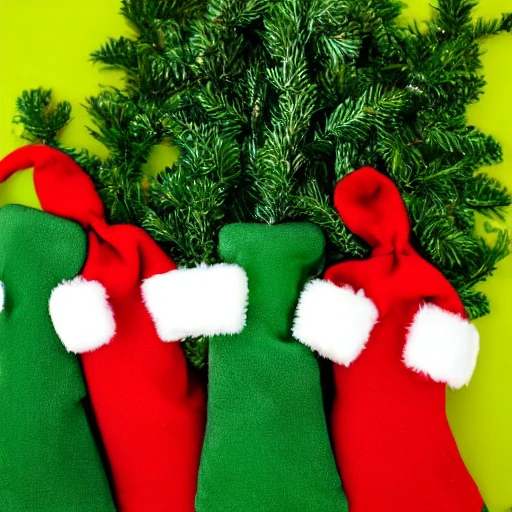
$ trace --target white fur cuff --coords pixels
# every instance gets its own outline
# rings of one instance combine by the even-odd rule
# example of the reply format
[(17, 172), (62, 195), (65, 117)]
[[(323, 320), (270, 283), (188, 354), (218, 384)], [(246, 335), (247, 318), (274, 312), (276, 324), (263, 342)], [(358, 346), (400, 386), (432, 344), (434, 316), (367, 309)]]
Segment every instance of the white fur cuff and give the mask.
[(374, 303), (364, 295), (363, 289), (356, 293), (350, 286), (339, 287), (330, 281), (316, 279), (308, 283), (300, 296), (292, 331), (295, 338), (319, 353), (323, 357), (327, 358), (340, 365), (348, 366), (360, 355), (366, 344), (378, 317), (378, 311)]
[(181, 340), (189, 336), (196, 337), (202, 335), (210, 336), (222, 334), (235, 334), (241, 332), (245, 325), (248, 294), (248, 280), (245, 271), (237, 265), (229, 264), (219, 264), (211, 266), (203, 265), (195, 268), (175, 270), (146, 279), (142, 285), (142, 292), (145, 304), (153, 319), (160, 338), (165, 341)]
[(413, 322), (409, 329), (403, 355), (404, 364), (415, 372), (426, 374), (436, 382), (444, 382), (454, 389), (458, 389), (469, 383), (475, 368), (479, 349), (479, 335), (476, 328), (461, 316), (447, 311), (433, 304), (424, 304), (415, 315)]
[(112, 310), (109, 304), (106, 291), (102, 284), (97, 281), (89, 281), (80, 276), (70, 281), (64, 281), (53, 290), (49, 302), (49, 311), (56, 332), (68, 352), (81, 353), (92, 351), (108, 343), (115, 334), (116, 327)]

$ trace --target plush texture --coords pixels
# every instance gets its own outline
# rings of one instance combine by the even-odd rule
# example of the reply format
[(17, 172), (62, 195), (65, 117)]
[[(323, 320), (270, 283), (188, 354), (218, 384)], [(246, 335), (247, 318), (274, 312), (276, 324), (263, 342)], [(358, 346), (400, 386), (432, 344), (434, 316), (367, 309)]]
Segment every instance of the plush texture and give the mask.
[[(329, 268), (324, 278), (340, 287), (350, 286), (357, 292), (363, 290), (376, 306), (379, 316), (364, 350), (349, 367), (334, 365), (336, 391), (332, 416), (332, 434), (337, 462), (348, 498), (350, 512), (374, 512), (383, 508), (397, 512), (480, 512), (484, 503), (460, 456), (446, 417), (445, 406), (446, 384), (412, 370), (404, 364), (403, 355), (408, 336), (414, 350), (415, 371), (421, 364), (433, 371), (432, 362), (435, 358), (440, 368), (451, 370), (441, 377), (469, 380), (475, 349), (475, 335), (471, 328), (461, 325), (468, 319), (458, 295), (441, 273), (417, 254), (409, 242), (410, 229), (405, 207), (397, 189), (390, 179), (369, 167), (348, 174), (335, 189), (335, 205), (347, 227), (370, 244), (372, 248), (371, 256), (366, 260), (345, 262)], [(426, 333), (422, 311), (436, 311), (435, 323)], [(431, 350), (439, 351), (435, 357), (431, 351), (426, 359), (416, 350), (420, 344), (423, 349), (430, 340)], [(354, 328), (349, 324), (341, 328), (340, 341), (344, 332)], [(457, 315), (456, 327), (452, 326), (453, 318), (449, 315)], [(443, 309), (442, 324), (436, 315)], [(339, 315), (350, 316), (350, 311), (339, 311)], [(455, 370), (457, 352), (460, 366)]]
[(109, 342), (115, 334), (115, 322), (105, 289), (98, 281), (86, 281), (81, 275), (71, 280), (60, 283), (52, 292), (49, 303), (49, 311), (55, 330), (68, 352), (81, 353), (92, 351)]
[(181, 269), (154, 276), (144, 281), (142, 288), (144, 301), (155, 323), (160, 338), (165, 341), (173, 341), (182, 339), (188, 336), (194, 336), (239, 333), (245, 326), (248, 289), (247, 277), (242, 268), (236, 265), (221, 264), (212, 266), (202, 266), (190, 269)]
[(435, 381), (447, 383), (452, 389), (458, 389), (469, 384), (476, 365), (479, 349), (479, 335), (476, 328), (460, 315), (445, 311), (434, 304), (424, 304), (418, 310), (408, 331), (403, 357), (406, 366), (419, 373), (423, 373)]
[(239, 335), (214, 337), (210, 340), (209, 359), (209, 394), (207, 429), (201, 463), (196, 504), (197, 512), (344, 512), (347, 507), (329, 441), (323, 407), (318, 364), (312, 352), (291, 338), (291, 324), (299, 293), (307, 279), (316, 275), (323, 264), (324, 240), (320, 229), (313, 225), (299, 223), (276, 225), (240, 224), (228, 225), (221, 230), (219, 244), (221, 258), (228, 263), (240, 265), (247, 273), (249, 285), (249, 300), (246, 328)]
[(378, 317), (378, 312), (374, 303), (364, 295), (362, 290), (356, 293), (350, 286), (339, 287), (328, 281), (317, 279), (307, 284), (300, 296), (292, 331), (294, 337), (323, 356), (341, 365), (348, 366), (359, 356), (366, 344)]
[(203, 388), (191, 373), (179, 343), (164, 343), (158, 336), (154, 323), (142, 300), (141, 281), (153, 275), (169, 272), (175, 266), (145, 232), (132, 226), (124, 225), (109, 226), (98, 223), (90, 234), (88, 259), (82, 274), (85, 279), (102, 283), (109, 297), (116, 324), (116, 334), (109, 343), (95, 351), (82, 354), (82, 360), (93, 406), (112, 469), (116, 493), (120, 511), (137, 512), (148, 510), (159, 512), (194, 512), (194, 501), (205, 420), (205, 397)]
[(64, 279), (72, 279), (79, 273), (86, 256), (86, 237), (81, 228), (75, 223), (24, 206), (8, 205), (0, 208), (0, 278), (5, 301), (0, 317), (0, 511), (5, 512), (83, 512), (85, 503), (88, 512), (116, 512), (103, 466), (82, 403), (87, 392), (77, 357), (67, 352), (58, 339), (48, 313), (48, 302), (52, 288)]
[[(103, 207), (90, 179), (73, 160), (58, 151), (42, 146), (27, 146), (12, 153), (0, 163), (0, 179), (4, 179), (17, 170), (33, 166), (35, 187), (43, 210), (77, 221), (87, 233), (87, 255), (80, 279), (100, 283), (106, 293), (115, 320), (116, 332), (110, 341), (94, 351), (85, 352), (81, 358), (92, 405), (112, 471), (117, 507), (120, 512), (193, 512), (199, 462), (205, 422), (205, 394), (203, 388), (190, 372), (180, 344), (163, 342), (158, 336), (154, 323), (143, 302), (140, 288), (142, 280), (174, 270), (175, 266), (148, 235), (141, 229), (127, 225), (108, 226), (103, 215)], [(83, 322), (90, 322), (90, 311), (83, 310)], [(80, 344), (94, 344), (97, 339), (80, 340)], [(62, 276), (68, 281), (72, 276)]]

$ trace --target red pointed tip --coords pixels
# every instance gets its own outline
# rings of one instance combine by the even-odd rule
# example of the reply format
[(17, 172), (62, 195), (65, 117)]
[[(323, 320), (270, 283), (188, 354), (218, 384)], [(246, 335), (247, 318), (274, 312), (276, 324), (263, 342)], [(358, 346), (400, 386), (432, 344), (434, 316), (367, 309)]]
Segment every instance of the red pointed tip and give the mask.
[(408, 242), (410, 228), (406, 210), (398, 189), (391, 179), (371, 167), (367, 166), (351, 173), (341, 180), (336, 187), (334, 197), (335, 206), (343, 221), (351, 231), (362, 238), (373, 247), (385, 248), (390, 251), (400, 249)]

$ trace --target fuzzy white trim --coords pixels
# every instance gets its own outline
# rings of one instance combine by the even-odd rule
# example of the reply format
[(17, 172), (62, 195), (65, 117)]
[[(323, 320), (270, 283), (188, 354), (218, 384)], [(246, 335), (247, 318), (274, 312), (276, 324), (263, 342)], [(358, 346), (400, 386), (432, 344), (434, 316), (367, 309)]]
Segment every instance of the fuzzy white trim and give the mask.
[(142, 295), (147, 308), (152, 317), (159, 335), (163, 341), (171, 341), (180, 340), (190, 336), (229, 334), (241, 333), (245, 325), (248, 296), (248, 280), (245, 271), (236, 264), (220, 264), (211, 266), (204, 265), (190, 269), (178, 269), (146, 279), (142, 285)]
[(2, 312), (4, 308), (5, 302), (5, 285), (1, 280), (0, 283), (0, 312)]
[(116, 328), (113, 313), (109, 303), (106, 291), (102, 284), (97, 281), (89, 281), (79, 276), (70, 281), (64, 281), (53, 290), (49, 302), (49, 311), (55, 330), (68, 352), (81, 353), (92, 351), (108, 343), (115, 334)]
[(479, 349), (479, 334), (476, 328), (460, 315), (449, 312), (433, 304), (424, 304), (418, 310), (408, 331), (407, 339), (403, 354), (403, 359), (406, 366), (416, 372), (425, 374), (437, 382), (444, 382), (454, 389), (458, 389), (469, 383), (476, 365)]
[(329, 281), (317, 279), (310, 282), (306, 285), (299, 299), (292, 331), (294, 337), (320, 354), (338, 364), (348, 366), (359, 356), (366, 344), (378, 317), (378, 311), (373, 301), (366, 297), (363, 290), (356, 292), (349, 286), (340, 287)]

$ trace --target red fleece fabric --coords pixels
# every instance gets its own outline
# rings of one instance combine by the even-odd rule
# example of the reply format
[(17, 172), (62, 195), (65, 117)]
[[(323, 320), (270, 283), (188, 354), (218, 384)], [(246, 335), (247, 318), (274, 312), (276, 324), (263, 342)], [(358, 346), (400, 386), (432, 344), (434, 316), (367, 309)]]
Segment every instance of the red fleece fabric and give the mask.
[(47, 212), (77, 221), (88, 233), (88, 254), (83, 273), (85, 279), (99, 281), (106, 289), (116, 322), (116, 333), (110, 343), (82, 356), (86, 380), (94, 411), (112, 470), (118, 507), (121, 512), (193, 512), (198, 470), (205, 425), (205, 392), (187, 368), (187, 363), (179, 343), (165, 343), (159, 339), (153, 322), (143, 303), (140, 286), (143, 279), (176, 269), (175, 265), (143, 230), (129, 225), (108, 226), (104, 219), (102, 204), (90, 179), (73, 160), (62, 153), (44, 146), (27, 146), (14, 152), (3, 160), (0, 175), (0, 182), (18, 170), (33, 167), (36, 191), (43, 209)]
[(43, 210), (51, 214), (74, 220), (86, 228), (92, 217), (104, 217), (103, 205), (96, 191), (92, 181), (72, 159), (57, 150), (41, 145), (30, 145), (15, 150), (3, 159), (0, 174), (0, 182), (4, 181), (17, 171), (32, 168), (34, 169), (34, 185)]
[(83, 272), (84, 278), (104, 283), (116, 321), (116, 335), (108, 344), (95, 351), (81, 354), (89, 391), (103, 439), (112, 467), (117, 496), (121, 510), (133, 512), (149, 511), (162, 512), (193, 512), (200, 456), (205, 426), (205, 401), (203, 392), (197, 381), (189, 376), (186, 361), (179, 343), (165, 343), (160, 340), (141, 296), (140, 281), (156, 274), (161, 274), (177, 268), (146, 233), (139, 229), (129, 225), (109, 226), (98, 220), (90, 234), (89, 258)]
[(366, 167), (350, 174), (339, 183), (335, 191), (335, 206), (348, 228), (368, 242), (373, 249), (370, 259), (337, 264), (326, 271), (325, 278), (339, 286), (350, 285), (357, 291), (361, 289), (377, 306), (379, 318), (361, 355), (348, 367), (334, 365), (336, 393), (332, 418), (332, 426), (335, 454), (351, 512), (374, 512), (378, 510), (392, 510), (398, 512), (481, 512), (483, 501), (476, 486), (462, 460), (447, 420), (445, 408), (445, 384), (436, 382), (407, 368), (402, 360), (407, 331), (420, 305), (426, 302), (432, 303), (450, 312), (468, 317), (457, 293), (439, 271), (419, 256), (409, 244), (410, 229), (405, 207), (398, 191), (392, 181), (372, 168)]

